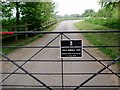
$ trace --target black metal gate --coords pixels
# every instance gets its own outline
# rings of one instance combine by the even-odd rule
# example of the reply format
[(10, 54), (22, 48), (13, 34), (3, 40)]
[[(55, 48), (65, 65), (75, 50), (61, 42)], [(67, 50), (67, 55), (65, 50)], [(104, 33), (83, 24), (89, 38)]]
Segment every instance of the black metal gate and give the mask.
[[(17, 67), (15, 70), (10, 73), (9, 72), (1, 73), (3, 75), (7, 75), (0, 83), (0, 84), (3, 88), (10, 87), (29, 87), (42, 88), (44, 90), (44, 89), (53, 90), (57, 88), (57, 90), (59, 89), (64, 90), (64, 89), (71, 90), (79, 90), (77, 89), (84, 90), (94, 90), (95, 87), (97, 88), (106, 87), (112, 87), (104, 90), (114, 90), (113, 89), (113, 88), (117, 90), (120, 86), (120, 85), (116, 86), (114, 84), (114, 86), (98, 85), (100, 86), (86, 86), (85, 84), (91, 80), (95, 77), (100, 74), (105, 75), (111, 75), (113, 74), (120, 79), (120, 73), (116, 73), (110, 68), (109, 67), (115, 63), (116, 63), (120, 60), (120, 56), (116, 57), (116, 59), (112, 60), (99, 60), (86, 50), (85, 48), (110, 48), (108, 47), (116, 48), (120, 48), (119, 44), (118, 46), (84, 46), (83, 44), (83, 51), (87, 54), (93, 58), (93, 60), (63, 60), (65, 59), (61, 57), (61, 60), (32, 60), (36, 55), (46, 48), (52, 48), (50, 49), (60, 48), (60, 46), (49, 46), (52, 42), (58, 38), (60, 38), (62, 41), (64, 36), (65, 37), (70, 40), (70, 39), (67, 35), (67, 34), (80, 33), (112, 33), (120, 33), (120, 31), (118, 30), (89, 30), (85, 31), (75, 31), (63, 32), (65, 31), (59, 32), (53, 32), (41, 31), (37, 31), (31, 32), (33, 31), (21, 32), (2, 32), (2, 34), (53, 34), (58, 35), (55, 37), (49, 42), (44, 46), (3, 46), (0, 48), (39, 48), (40, 50), (35, 53), (27, 60), (13, 60), (8, 57), (8, 56), (1, 52), (0, 51), (1, 56), (7, 60), (0, 60), (3, 62), (10, 62)], [(64, 73), (64, 62), (93, 62), (97, 62), (103, 66), (103, 68), (102, 68), (95, 73)], [(61, 73), (31, 73), (22, 67), (28, 62), (50, 62), (54, 63), (55, 62), (59, 62), (61, 65)], [(7, 80), (10, 76), (14, 75), (15, 74), (21, 74), (25, 75), (26, 74), (33, 78), (34, 79), (38, 82), (41, 84), (39, 85), (4, 85), (3, 82)], [(67, 75), (91, 75), (90, 77), (85, 80), (80, 84), (76, 86), (65, 86), (64, 83), (64, 76)], [(33, 75), (40, 75), (38, 74), (43, 75), (61, 75), (61, 85), (57, 86), (50, 86), (48, 85), (44, 82), (35, 76)], [(100, 73), (107, 69), (112, 73)], [(24, 73), (17, 73), (17, 72), (20, 68)], [(22, 65), (17, 64), (17, 62), (25, 62), (21, 64)], [(106, 65), (102, 62), (110, 62), (110, 63)], [(83, 89), (85, 88), (93, 88), (91, 89)], [(105, 89), (101, 89), (103, 90)]]

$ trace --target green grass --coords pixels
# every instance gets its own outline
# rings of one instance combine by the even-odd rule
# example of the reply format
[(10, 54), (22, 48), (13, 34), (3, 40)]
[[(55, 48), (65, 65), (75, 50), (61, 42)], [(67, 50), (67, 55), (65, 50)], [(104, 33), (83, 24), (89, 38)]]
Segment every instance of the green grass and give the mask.
[[(45, 35), (41, 34), (43, 35), (39, 34), (25, 39), (20, 39), (17, 41), (10, 42), (6, 43), (2, 42), (2, 45), (5, 46), (23, 46), (32, 42), (39, 38), (43, 37)], [(2, 48), (2, 52), (5, 54), (8, 54), (14, 50), (18, 48)], [(58, 24), (58, 23), (54, 25), (45, 30), (46, 31), (50, 31), (54, 29)]]
[[(85, 38), (86, 37), (89, 42), (94, 45), (103, 45), (104, 47), (104, 45), (108, 46), (113, 45), (118, 45), (118, 34), (116, 33), (103, 33), (105, 34), (101, 33), (94, 34), (91, 33), (89, 34), (83, 34)], [(81, 30), (112, 30), (110, 28), (98, 25), (92, 24), (82, 21), (83, 22), (75, 23), (75, 25), (76, 27)], [(119, 56), (119, 53), (118, 48), (99, 48), (99, 50), (100, 50), (107, 55), (113, 59), (114, 59)]]
[(110, 28), (104, 26), (92, 24), (82, 21), (78, 23), (75, 23), (75, 25), (78, 29), (83, 30), (109, 30)]

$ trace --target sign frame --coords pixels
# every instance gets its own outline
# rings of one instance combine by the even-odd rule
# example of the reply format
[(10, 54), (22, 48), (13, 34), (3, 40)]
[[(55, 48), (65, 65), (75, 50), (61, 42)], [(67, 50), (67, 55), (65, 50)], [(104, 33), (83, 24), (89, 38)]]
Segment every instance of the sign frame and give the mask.
[[(60, 56), (61, 58), (83, 58), (83, 40), (81, 39), (73, 39), (69, 40), (67, 39), (64, 39), (60, 40)], [(71, 56), (66, 57), (62, 57), (61, 54), (62, 56), (62, 52), (61, 49), (62, 51), (61, 41), (81, 41), (81, 47), (80, 45), (81, 49), (80, 47), (81, 51), (81, 55), (82, 53), (81, 57), (76, 56), (78, 57), (73, 56), (75, 57), (72, 56), (70, 57)], [(70, 49), (69, 47), (68, 49)]]

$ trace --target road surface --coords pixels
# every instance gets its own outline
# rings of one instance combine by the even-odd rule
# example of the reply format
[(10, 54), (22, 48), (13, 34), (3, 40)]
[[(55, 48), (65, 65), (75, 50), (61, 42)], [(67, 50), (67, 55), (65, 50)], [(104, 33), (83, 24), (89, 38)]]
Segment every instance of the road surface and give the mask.
[[(103, 66), (97, 62), (64, 62), (63, 65), (64, 73), (95, 73), (101, 69), (103, 68)], [(59, 62), (28, 62), (22, 67), (26, 70), (31, 73), (61, 73), (61, 63)], [(22, 75), (16, 74), (18, 75), (13, 74), (7, 79), (2, 83), (5, 85), (42, 85), (34, 79), (28, 75)], [(92, 79), (84, 85), (117, 85), (118, 83), (118, 78), (114, 75), (97, 75), (96, 77)], [(40, 49), (36, 48), (38, 49), (33, 48), (31, 49), (25, 48), (21, 48), (23, 49), (18, 49), (9, 54), (8, 57), (13, 60), (27, 60)], [(61, 60), (60, 55), (60, 49), (58, 48), (56, 49), (45, 49), (43, 50), (35, 56), (32, 60)], [(64, 78), (63, 82), (64, 86), (77, 86), (79, 85), (91, 76), (92, 75), (64, 75), (63, 79)], [(61, 74), (59, 75), (33, 75), (37, 78), (49, 86), (61, 86), (62, 83)], [(64, 21), (59, 24), (54, 30), (55, 31), (71, 31), (69, 30), (79, 31), (74, 27), (74, 23), (80, 21), (78, 20), (67, 20), (69, 21)], [(35, 41), (27, 45), (28, 46), (44, 46), (54, 38), (58, 35), (48, 35), (50, 34), (46, 35), (42, 38), (38, 39)], [(103, 54), (97, 49), (86, 49), (86, 50), (99, 60), (109, 59), (108, 58), (108, 57)], [(90, 45), (88, 41), (81, 35), (83, 34), (65, 34), (71, 39), (82, 39), (84, 45)], [(3, 72), (10, 72), (14, 71), (17, 67), (15, 65), (8, 63), (3, 63)], [(83, 57), (81, 58), (64, 58), (64, 60), (93, 60), (93, 58), (84, 52), (83, 53)], [(60, 44), (60, 37), (57, 38), (57, 39), (52, 42), (49, 46), (59, 46)], [(24, 73), (23, 71), (19, 69), (17, 72), (18, 73)], [(16, 63), (20, 65), (25, 62), (18, 62)], [(8, 75), (3, 75), (3, 80), (6, 76)], [(109, 72), (111, 71), (106, 70), (103, 72)], [(65, 39), (67, 39), (68, 38), (62, 37)]]

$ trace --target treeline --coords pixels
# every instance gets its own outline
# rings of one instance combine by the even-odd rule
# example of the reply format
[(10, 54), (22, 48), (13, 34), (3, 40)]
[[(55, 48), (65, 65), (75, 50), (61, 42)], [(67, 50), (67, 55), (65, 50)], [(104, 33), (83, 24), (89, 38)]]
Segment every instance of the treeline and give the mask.
[(90, 23), (104, 26), (114, 29), (120, 29), (120, 17), (119, 16), (120, 12), (119, 14), (120, 10), (120, 1), (118, 2), (104, 2), (104, 0), (100, 0), (99, 3), (101, 5), (101, 9), (97, 12), (93, 12), (95, 11), (91, 9), (86, 10), (82, 15), (83, 16), (90, 17), (85, 20), (85, 21)]
[(53, 21), (54, 21), (54, 18), (53, 18), (56, 13), (54, 11), (55, 7), (55, 3), (51, 2), (2, 2), (2, 30), (5, 31), (13, 30), (13, 27), (17, 27), (18, 32), (19, 30), (23, 30), (22, 28), (18, 27), (19, 25), (32, 24), (31, 28), (30, 26), (29, 29), (33, 29), (36, 28), (41, 27), (48, 22)]

